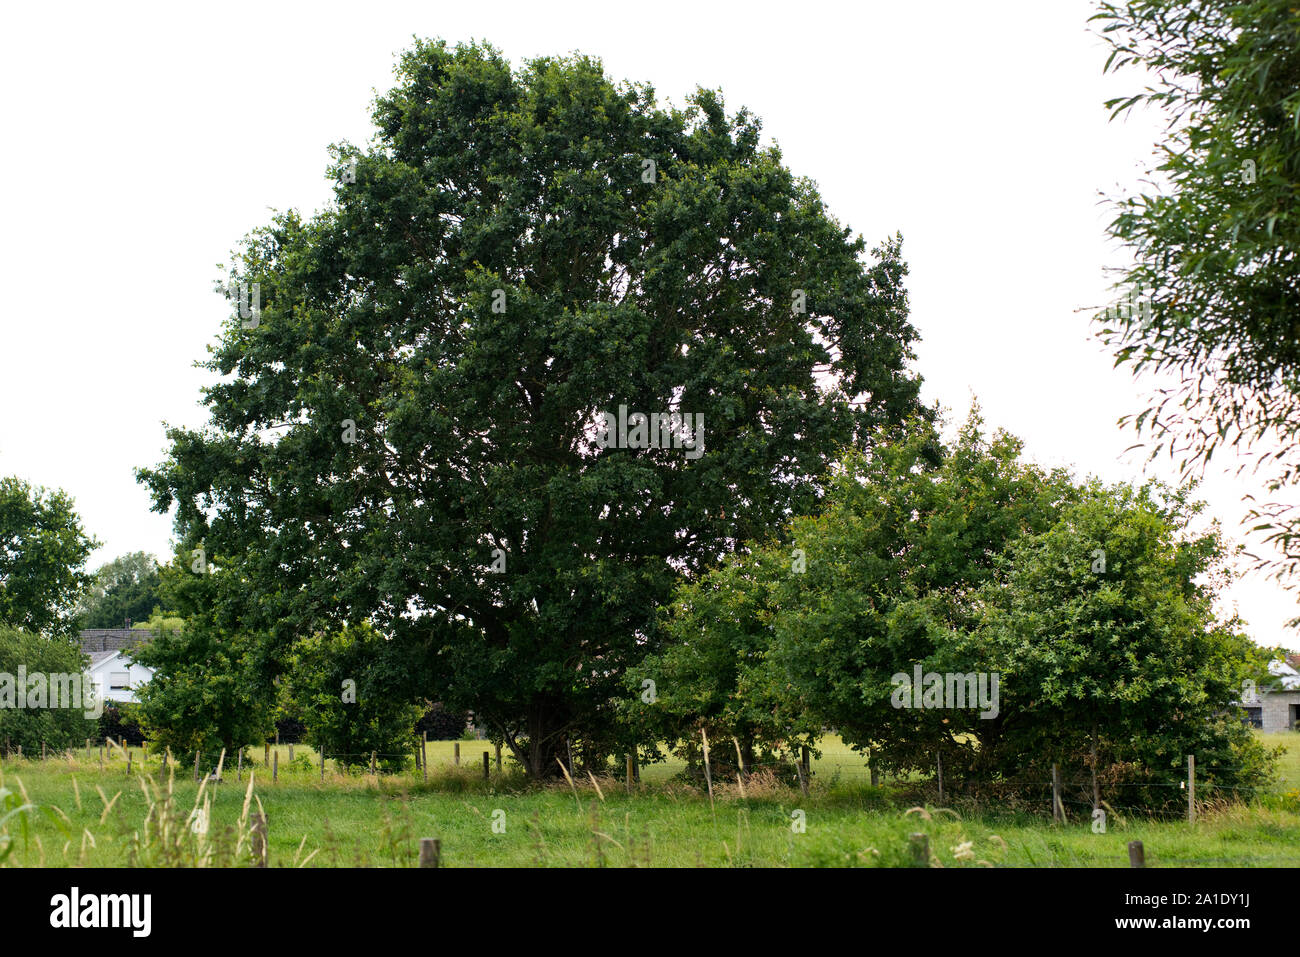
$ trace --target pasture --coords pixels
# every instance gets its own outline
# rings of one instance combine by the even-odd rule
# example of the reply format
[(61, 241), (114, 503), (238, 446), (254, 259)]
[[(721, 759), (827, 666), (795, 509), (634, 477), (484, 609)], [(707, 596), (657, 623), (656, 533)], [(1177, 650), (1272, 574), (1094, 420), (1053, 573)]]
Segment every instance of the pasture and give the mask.
[(270, 867), (415, 867), (420, 837), (439, 838), (442, 867), (693, 866), (713, 867), (908, 866), (910, 833), (928, 834), (932, 866), (1125, 867), (1128, 841), (1143, 840), (1148, 867), (1300, 865), (1300, 734), (1266, 735), (1267, 741), (1287, 748), (1277, 784), (1251, 804), (1207, 799), (1195, 823), (1114, 812), (1104, 833), (1093, 833), (1087, 807), (1072, 807), (1064, 825), (1022, 807), (973, 805), (956, 796), (944, 807), (919, 802), (915, 783), (885, 779), (873, 788), (860, 758), (833, 737), (823, 742), (824, 755), (814, 762), (810, 794), (767, 777), (714, 782), (713, 793), (676, 778), (680, 764), (647, 766), (629, 793), (620, 776), (530, 786), (510, 767), (483, 780), (481, 742), (461, 741), (462, 765), (452, 764), (453, 742), (429, 742), (429, 783), (414, 769), (398, 775), (341, 774), (329, 763), (322, 783), (315, 753), (298, 745), (291, 766), (286, 744), (278, 747), (279, 775), (274, 784), (263, 762), (245, 763), (241, 781), (228, 769), (221, 784), (203, 784), (203, 799), (209, 803), (206, 832), (196, 835), (191, 817), (199, 787), (184, 766), (163, 777), (156, 757), (142, 763), (136, 748), (130, 778), (122, 755), (114, 752), (101, 769), (96, 751), (0, 763), (0, 781), (9, 807), (36, 805), (5, 820), (9, 849), (3, 866), (218, 866), (249, 862), (249, 823), (261, 803), (268, 822), (268, 861)]

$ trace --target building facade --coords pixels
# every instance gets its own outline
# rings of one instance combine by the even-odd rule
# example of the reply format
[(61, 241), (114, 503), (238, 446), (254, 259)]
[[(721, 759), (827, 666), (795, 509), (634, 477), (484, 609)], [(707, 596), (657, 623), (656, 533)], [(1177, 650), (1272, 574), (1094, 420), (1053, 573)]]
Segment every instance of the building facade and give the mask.
[(130, 703), (137, 702), (136, 689), (149, 682), (153, 675), (152, 669), (132, 661), (128, 653), (137, 646), (150, 640), (154, 633), (146, 629), (87, 629), (80, 633), (81, 650), (91, 659), (86, 673), (95, 688), (97, 700)]

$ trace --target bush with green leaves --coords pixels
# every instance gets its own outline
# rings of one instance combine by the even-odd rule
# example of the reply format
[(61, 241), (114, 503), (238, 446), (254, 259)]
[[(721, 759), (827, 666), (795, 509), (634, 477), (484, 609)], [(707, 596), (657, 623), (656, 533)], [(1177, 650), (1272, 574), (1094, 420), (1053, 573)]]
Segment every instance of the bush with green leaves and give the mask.
[(367, 765), (372, 752), (376, 752), (379, 766), (391, 771), (402, 769), (414, 755), (414, 725), (422, 712), (410, 687), (410, 668), (397, 646), (367, 624), (304, 638), (293, 646), (282, 688), (285, 706), (302, 717), (307, 742), (346, 768)]
[(467, 732), (469, 716), (467, 712), (450, 710), (439, 702), (431, 705), (422, 717), (416, 722), (414, 730), (418, 734), (427, 734), (428, 740), (460, 740)]
[(224, 748), (227, 764), (237, 759), (238, 750), (254, 742), (265, 740), (271, 727), (271, 706), (262, 694), (251, 663), (251, 641), (246, 634), (225, 631), (200, 618), (192, 619), (181, 631), (162, 627), (149, 642), (132, 649), (130, 657), (154, 671), (150, 681), (138, 689), (140, 723), (153, 751), (171, 750), (174, 757), (189, 762), (198, 751), (201, 769), (215, 769)]
[(1191, 489), (1172, 490), (1153, 483), (1137, 488), (1091, 482), (1080, 499), (1065, 506), (1051, 529), (1012, 542), (993, 581), (968, 597), (977, 625), (952, 637), (955, 654), (1001, 672), (1001, 713), (982, 725), (968, 758), (976, 774), (1045, 781), (1054, 762), (1088, 778), (1093, 765), (1110, 787), (1122, 787), (1126, 803), (1174, 807), (1187, 797), (1172, 790), (1186, 778), (1188, 755), (1194, 755), (1203, 795), (1247, 796), (1270, 779), (1272, 762), (1267, 752), (1242, 723), (1237, 706), (1244, 680), (1256, 676), (1265, 653), (1248, 638), (1236, 617), (1220, 621), (1213, 608), (1216, 591), (1226, 581), (1228, 552), (1216, 526), (1192, 532), (1193, 519), (1202, 506), (1191, 500)]
[(130, 746), (142, 746), (145, 741), (144, 732), (140, 725), (138, 704), (128, 702), (118, 702), (110, 700), (105, 702), (103, 712), (98, 721), (98, 737), (104, 740), (112, 740)]
[[(927, 423), (883, 439), (866, 455), (847, 455), (818, 515), (793, 519), (787, 541), (767, 544), (678, 590), (664, 626), (672, 644), (629, 673), (629, 695), (639, 680), (655, 680), (656, 703), (624, 705), (624, 716), (642, 736), (662, 738), (694, 757), (701, 727), (721, 757), (735, 735), (778, 747), (829, 726), (883, 769), (933, 776), (941, 759), (947, 785), (1038, 789), (1056, 763), (1076, 782), (1096, 768), (1102, 796), (1134, 806), (1172, 807), (1188, 754), (1196, 754), (1199, 780), (1223, 794), (1248, 795), (1268, 779), (1273, 760), (1242, 725), (1235, 701), (1245, 679), (1258, 676), (1266, 653), (1252, 644), (1236, 619), (1220, 620), (1213, 599), (1228, 578), (1227, 551), (1216, 526), (1194, 532), (1192, 490), (1077, 482), (1063, 470), (1047, 472), (1020, 461), (1021, 443), (1003, 432), (987, 439), (975, 412), (952, 444), (943, 446)], [(919, 709), (898, 696), (900, 675), (909, 689), (916, 668), (929, 675), (978, 675), (999, 679), (993, 705), (923, 698)]]
[[(83, 671), (88, 661), (79, 647), (67, 638), (51, 637), (8, 626), (0, 626), (0, 672), (14, 698), (0, 707), (0, 742), (6, 742), (12, 751), (21, 746), (26, 755), (40, 754), (43, 742), (48, 749), (58, 751), (81, 745), (85, 739), (97, 736), (95, 716), (99, 703), (86, 701)], [(44, 690), (38, 707), (32, 707), (27, 687), (22, 696), (27, 707), (18, 708), (17, 684), (21, 669), (28, 678), (39, 673)], [(51, 675), (76, 677), (76, 683), (50, 681)], [(63, 693), (72, 687), (83, 692), (72, 697)], [(60, 693), (57, 698), (51, 693), (58, 684)]]
[(1068, 475), (1061, 471), (1047, 472), (1020, 461), (1021, 442), (1004, 432), (987, 437), (976, 409), (950, 445), (943, 445), (929, 424), (882, 436), (870, 453), (847, 455), (818, 516), (794, 519), (784, 560), (799, 548), (807, 571), (782, 575), (773, 597), (771, 660), (783, 674), (786, 692), (855, 747), (870, 751), (877, 767), (897, 772), (934, 772), (937, 756), (979, 733), (981, 722), (976, 712), (896, 708), (894, 675), (903, 674), (989, 671), (980, 659), (954, 655), (952, 634), (971, 625), (971, 612), (961, 598), (993, 577), (998, 557), (1017, 537), (1050, 527), (1062, 504), (1076, 494)]
[(789, 769), (801, 745), (814, 746), (823, 729), (813, 710), (785, 682), (784, 674), (769, 658), (775, 589), (797, 563), (788, 550), (772, 547), (734, 558), (722, 567), (680, 588), (662, 620), (665, 648), (628, 672), (628, 696), (622, 703), (622, 714), (642, 752), (658, 759), (661, 741), (699, 774), (706, 735), (710, 746), (710, 763), (718, 774), (729, 776), (736, 770), (778, 765)]

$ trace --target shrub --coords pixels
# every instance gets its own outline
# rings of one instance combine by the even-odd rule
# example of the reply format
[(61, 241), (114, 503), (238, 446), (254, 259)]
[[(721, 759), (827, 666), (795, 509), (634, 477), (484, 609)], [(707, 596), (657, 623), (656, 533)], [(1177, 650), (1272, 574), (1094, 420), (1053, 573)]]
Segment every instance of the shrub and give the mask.
[(282, 687), (285, 711), (301, 715), (306, 726), (305, 741), (346, 767), (368, 765), (370, 752), (379, 753), (379, 763), (388, 773), (402, 769), (412, 748), (412, 730), (420, 709), (398, 690), (409, 670), (384, 636), (365, 624), (330, 633), (315, 634), (294, 644), (289, 673)]
[(299, 743), (304, 742), (307, 730), (305, 724), (296, 716), (284, 716), (275, 721), (275, 731), (281, 743)]
[(81, 743), (95, 733), (94, 711), (83, 697), (70, 707), (64, 702), (52, 700), (47, 686), (38, 700), (41, 706), (32, 706), (31, 683), (23, 689), (24, 707), (17, 707), (17, 677), (22, 669), (29, 677), (35, 674), (82, 676), (85, 658), (78, 646), (66, 639), (46, 636), (11, 627), (0, 627), (0, 672), (7, 676), (8, 694), (15, 699), (0, 707), (0, 738), (13, 750), (21, 745), (26, 754), (40, 754), (42, 743), (57, 752)]
[(468, 712), (447, 710), (441, 703), (434, 703), (415, 724), (414, 730), (417, 735), (427, 733), (429, 740), (457, 740), (462, 738), (468, 723)]
[(98, 732), (101, 739), (110, 739), (129, 746), (139, 747), (144, 744), (145, 736), (139, 722), (138, 707), (131, 703), (123, 703), (112, 701), (106, 701), (98, 723)]

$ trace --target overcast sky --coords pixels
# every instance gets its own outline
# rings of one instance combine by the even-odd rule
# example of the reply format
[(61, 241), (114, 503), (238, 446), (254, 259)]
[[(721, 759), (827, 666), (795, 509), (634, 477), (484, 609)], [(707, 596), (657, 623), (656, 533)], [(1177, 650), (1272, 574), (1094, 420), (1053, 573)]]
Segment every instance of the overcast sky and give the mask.
[[(67, 4), (10, 6), (0, 44), (0, 120), (8, 172), (0, 196), (6, 289), (0, 356), (0, 473), (71, 493), (88, 530), (104, 543), (91, 567), (130, 550), (169, 554), (171, 518), (153, 513), (131, 470), (163, 458), (163, 422), (198, 427), (206, 418), (196, 399), (207, 374), (195, 368), (231, 306), (211, 291), (232, 246), (274, 208), (314, 211), (330, 199), (327, 144), (369, 141), (371, 97), (391, 87), (396, 57), (415, 36), (489, 40), (512, 61), (576, 51), (600, 57), (612, 78), (650, 82), (662, 99), (678, 103), (697, 86), (722, 88), (729, 111), (749, 106), (794, 172), (816, 180), (833, 214), (872, 243), (901, 230), (926, 399), (940, 401), (959, 420), (977, 395), (989, 424), (1021, 435), (1030, 459), (1116, 480), (1142, 477), (1143, 455), (1123, 451), (1136, 440), (1115, 419), (1142, 408), (1147, 386), (1135, 382), (1090, 338), (1087, 308), (1110, 300), (1105, 266), (1124, 262), (1103, 231), (1108, 217), (1098, 194), (1135, 181), (1160, 133), (1156, 116), (1108, 124), (1103, 100), (1137, 88), (1136, 77), (1102, 77), (1105, 52), (1086, 24), (1095, 4), (1070, 0), (762, 4), (648, 3), (223, 3), (217, 6)], [(1260, 643), (1300, 644), (1282, 625), (1297, 609), (1276, 583), (1248, 575), (1228, 595)], [(1242, 494), (1258, 489), (1217, 458), (1200, 491), (1229, 533), (1241, 538)]]

